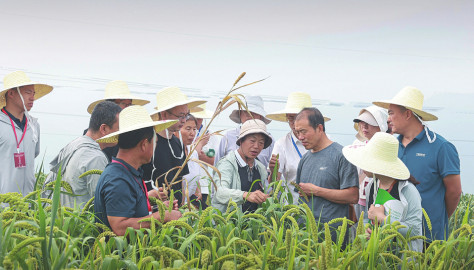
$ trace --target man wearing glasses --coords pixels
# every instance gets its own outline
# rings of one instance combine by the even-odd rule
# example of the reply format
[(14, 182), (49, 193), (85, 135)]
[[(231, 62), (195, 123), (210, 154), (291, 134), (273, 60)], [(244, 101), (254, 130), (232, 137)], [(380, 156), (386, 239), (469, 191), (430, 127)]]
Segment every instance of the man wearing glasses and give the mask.
[[(180, 131), (189, 116), (189, 109), (205, 103), (205, 100), (189, 99), (178, 87), (165, 87), (156, 94), (157, 104), (154, 111), (151, 115), (154, 120), (178, 120), (178, 122), (170, 127), (158, 133), (155, 152), (151, 163), (143, 165), (144, 177), (148, 182), (147, 187), (157, 189), (161, 188), (164, 186), (173, 190), (175, 199), (182, 203), (182, 184), (181, 180), (182, 176), (190, 173), (186, 164), (173, 183), (172, 182), (178, 170), (177, 167), (182, 166), (186, 157), (184, 153), (184, 149)], [(160, 193), (161, 199), (166, 199), (166, 193)], [(178, 131), (179, 138), (172, 134)], [(169, 170), (170, 172), (166, 175)]]

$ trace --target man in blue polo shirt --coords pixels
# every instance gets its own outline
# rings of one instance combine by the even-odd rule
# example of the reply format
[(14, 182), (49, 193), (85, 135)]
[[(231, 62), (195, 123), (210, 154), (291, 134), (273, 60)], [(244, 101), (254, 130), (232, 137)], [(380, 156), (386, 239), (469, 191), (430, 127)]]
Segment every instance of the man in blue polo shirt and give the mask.
[(413, 87), (405, 87), (391, 100), (372, 103), (388, 110), (388, 122), (392, 126), (393, 132), (399, 134), (399, 157), (409, 169), (411, 174), (419, 183), (417, 187), (422, 199), (422, 205), (429, 217), (433, 228), (430, 232), (424, 219), (424, 235), (428, 238), (427, 243), (437, 240), (448, 239), (448, 219), (455, 211), (461, 197), (460, 163), (459, 156), (454, 145), (439, 135), (429, 130), (424, 122), (437, 120), (437, 117), (422, 110), (424, 96), (420, 91)]
[(96, 221), (104, 224), (111, 228), (116, 235), (124, 235), (128, 226), (137, 229), (144, 227), (149, 227), (149, 222), (138, 223), (143, 218), (153, 217), (164, 222), (178, 219), (182, 215), (177, 209), (177, 201), (174, 202), (174, 210), (165, 212), (165, 219), (162, 221), (158, 212), (153, 213), (148, 197), (153, 196), (158, 198), (158, 190), (148, 191), (144, 181), (141, 166), (151, 161), (156, 143), (156, 133), (176, 123), (176, 121), (153, 121), (144, 107), (137, 105), (125, 108), (119, 115), (119, 131), (112, 133), (97, 140), (100, 143), (111, 143), (118, 142), (119, 150), (117, 156), (104, 170), (97, 184), (94, 209), (96, 216)]

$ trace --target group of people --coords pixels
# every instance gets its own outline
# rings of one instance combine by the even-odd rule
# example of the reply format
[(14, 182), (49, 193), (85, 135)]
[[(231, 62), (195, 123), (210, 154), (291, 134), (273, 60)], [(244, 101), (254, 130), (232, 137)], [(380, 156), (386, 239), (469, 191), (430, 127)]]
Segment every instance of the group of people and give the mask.
[[(122, 81), (112, 81), (106, 86), (104, 98), (90, 104), (87, 110), (91, 115), (89, 125), (82, 135), (64, 147), (50, 164), (50, 170), (45, 185), (60, 176), (72, 187), (72, 194), (64, 190), (61, 195), (61, 204), (71, 207), (81, 207), (94, 197), (94, 209), (97, 221), (109, 226), (116, 234), (123, 235), (126, 229), (150, 226), (140, 219), (152, 217), (164, 222), (180, 218), (179, 206), (187, 203), (203, 209), (210, 205), (224, 212), (232, 199), (244, 212), (253, 212), (268, 199), (269, 182), (282, 179), (286, 204), (308, 204), (318, 222), (324, 223), (336, 218), (346, 217), (356, 220), (362, 211), (366, 214), (361, 222), (373, 224), (398, 221), (405, 226), (398, 231), (405, 235), (426, 235), (428, 244), (435, 239), (446, 239), (448, 230), (448, 218), (455, 211), (461, 195), (460, 162), (456, 148), (448, 141), (428, 128), (426, 121), (437, 121), (437, 117), (423, 110), (423, 93), (414, 87), (404, 87), (392, 100), (374, 101), (373, 105), (362, 110), (354, 119), (356, 138), (353, 144), (344, 147), (326, 135), (326, 122), (331, 120), (311, 104), (311, 96), (306, 92), (290, 92), (284, 109), (267, 114), (261, 96), (245, 96), (247, 109), (234, 109), (228, 117), (238, 125), (219, 138), (211, 133), (203, 134), (203, 121), (214, 116), (205, 106), (206, 100), (188, 98), (178, 87), (167, 87), (157, 92), (155, 110), (151, 114), (142, 106), (150, 102), (132, 95), (126, 83)], [(35, 183), (34, 160), (39, 152), (40, 131), (38, 121), (28, 113), (36, 100), (52, 91), (53, 87), (31, 81), (21, 70), (4, 76), (4, 89), (0, 94), (0, 150), (3, 167), (0, 179), (0, 193), (19, 192), (25, 195), (34, 190)], [(266, 128), (272, 120), (289, 123), (289, 133), (276, 141)], [(149, 201), (150, 196), (172, 205), (173, 211), (167, 211), (163, 221)], [(423, 242), (419, 239), (410, 243), (410, 249), (423, 251)], [(94, 169), (103, 170), (102, 174), (91, 174), (78, 178), (85, 172)], [(421, 209), (425, 210), (433, 227), (429, 230)], [(218, 172), (212, 170), (206, 164), (215, 165)], [(370, 225), (366, 231), (369, 238), (371, 233)]]

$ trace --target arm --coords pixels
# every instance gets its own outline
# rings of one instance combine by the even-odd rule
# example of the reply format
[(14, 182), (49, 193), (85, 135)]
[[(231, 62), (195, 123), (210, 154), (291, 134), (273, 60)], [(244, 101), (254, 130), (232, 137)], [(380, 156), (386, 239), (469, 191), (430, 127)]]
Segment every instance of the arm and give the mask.
[(358, 198), (359, 192), (357, 187), (351, 187), (344, 189), (329, 189), (320, 187), (310, 183), (299, 183), (300, 186), (304, 193), (308, 195), (321, 197), (335, 203), (342, 204), (354, 204), (358, 203)]
[(442, 179), (446, 188), (445, 199), (446, 209), (448, 214), (448, 218), (454, 213), (458, 204), (459, 203), (462, 191), (460, 175), (458, 174), (454, 174), (452, 175), (448, 175)]
[(145, 222), (137, 223), (141, 220), (147, 218), (152, 217), (164, 223), (165, 223), (171, 220), (176, 220), (181, 217), (181, 213), (175, 209), (170, 212), (165, 210), (165, 217), (164, 221), (161, 221), (159, 212), (156, 212), (151, 215), (146, 216), (138, 218), (132, 218), (112, 216), (107, 216), (109, 222), (112, 229), (115, 234), (122, 236), (124, 235), (127, 228), (130, 227), (135, 229), (146, 228), (150, 228), (150, 222)]

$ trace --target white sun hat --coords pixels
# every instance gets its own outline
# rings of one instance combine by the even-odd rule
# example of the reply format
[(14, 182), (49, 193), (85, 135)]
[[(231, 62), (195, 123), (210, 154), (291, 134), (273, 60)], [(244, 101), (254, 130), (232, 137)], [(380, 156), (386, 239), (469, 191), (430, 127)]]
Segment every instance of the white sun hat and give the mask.
[(52, 91), (53, 87), (49, 85), (35, 82), (32, 82), (23, 71), (16, 71), (5, 75), (3, 80), (4, 86), (3, 90), (0, 93), (0, 108), (6, 107), (6, 102), (5, 95), (8, 90), (23, 86), (34, 85), (35, 91), (35, 95), (34, 97), (35, 101)]
[(162, 112), (173, 108), (182, 105), (188, 105), (188, 109), (193, 108), (206, 102), (205, 100), (197, 99), (190, 99), (177, 87), (166, 87), (157, 92), (156, 97), (157, 105), (154, 112), (150, 115), (155, 119), (159, 112)]
[(149, 127), (153, 127), (157, 133), (175, 124), (178, 120), (153, 121), (145, 107), (138, 105), (134, 105), (126, 108), (121, 111), (119, 115), (119, 130), (96, 140), (97, 142), (102, 143), (117, 143), (119, 135), (128, 132), (140, 129)]
[(343, 154), (347, 160), (356, 166), (365, 171), (380, 175), (386, 176), (400, 180), (407, 180), (410, 176), (410, 172), (406, 166), (398, 157), (399, 141), (393, 136), (384, 132), (377, 132), (366, 145), (355, 145), (345, 146), (343, 149)]
[(408, 86), (403, 88), (400, 92), (398, 92), (396, 96), (390, 100), (378, 101), (373, 102), (374, 105), (387, 109), (389, 108), (390, 104), (400, 105), (412, 111), (420, 117), (424, 121), (428, 121), (439, 120), (436, 116), (427, 112), (423, 111), (423, 106), (424, 96), (422, 92), (416, 88), (411, 86)]
[(123, 99), (121, 100), (132, 99), (132, 105), (144, 105), (150, 103), (150, 101), (139, 98), (135, 96), (131, 95), (129, 88), (126, 82), (118, 80), (109, 82), (106, 86), (104, 98), (93, 102), (88, 106), (87, 111), (91, 114), (96, 105), (103, 101), (108, 100)]
[[(250, 96), (244, 96), (245, 100), (244, 100), (248, 109), (248, 111), (261, 115), (263, 118), (263, 122), (268, 125), (271, 121), (270, 119), (266, 118), (267, 113), (264, 109), (264, 105), (263, 100), (260, 96), (252, 96), (248, 95)], [(236, 123), (240, 124), (241, 123), (240, 116), (241, 111), (245, 110), (245, 108), (242, 108), (242, 110), (233, 110), (229, 116), (230, 119)]]
[(240, 145), (241, 139), (248, 135), (253, 134), (257, 134), (257, 133), (261, 134), (265, 136), (265, 140), (264, 149), (271, 145), (272, 141), (272, 139), (269, 133), (267, 132), (266, 125), (262, 120), (258, 119), (251, 119), (242, 124), (242, 125), (239, 136), (237, 139), (236, 143), (239, 147)]
[(381, 132), (386, 132), (388, 129), (388, 122), (387, 124), (388, 115), (387, 110), (377, 106), (373, 105), (368, 107), (361, 110), (358, 117), (354, 119), (354, 129), (359, 133), (355, 136), (362, 141), (366, 140), (360, 133), (359, 126), (359, 122), (362, 121), (370, 125), (379, 127)]
[(206, 105), (205, 103), (190, 109), (190, 113), (196, 118), (204, 119), (208, 119), (212, 118), (213, 114), (213, 112), (209, 110), (206, 109)]
[[(266, 117), (273, 120), (283, 122), (287, 122), (286, 115), (289, 114), (298, 114), (303, 108), (312, 107), (311, 97), (308, 93), (300, 92), (291, 92), (288, 97), (286, 105), (285, 104), (285, 109), (281, 110), (269, 114), (268, 113)], [(325, 122), (332, 120), (327, 117), (323, 116)]]

